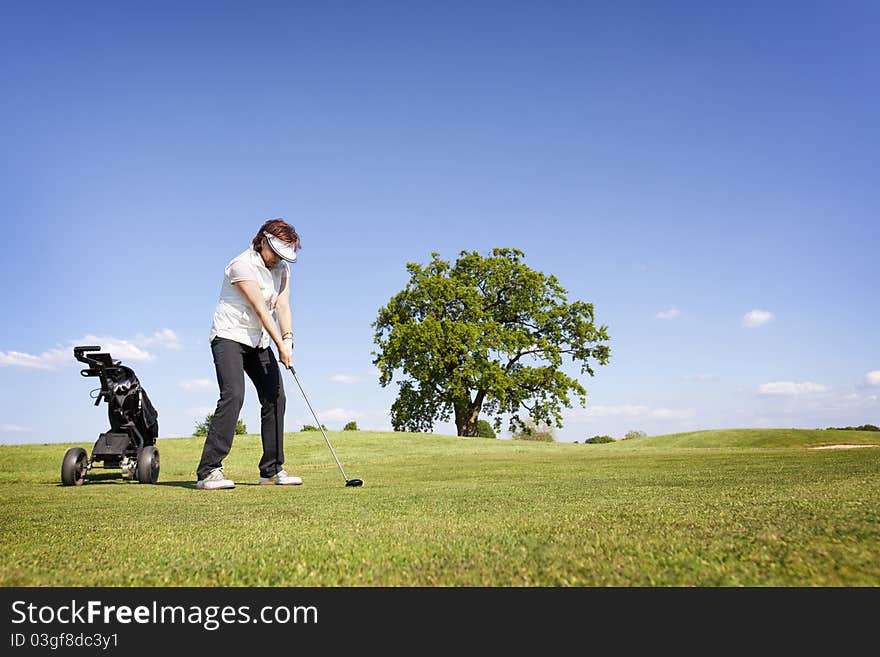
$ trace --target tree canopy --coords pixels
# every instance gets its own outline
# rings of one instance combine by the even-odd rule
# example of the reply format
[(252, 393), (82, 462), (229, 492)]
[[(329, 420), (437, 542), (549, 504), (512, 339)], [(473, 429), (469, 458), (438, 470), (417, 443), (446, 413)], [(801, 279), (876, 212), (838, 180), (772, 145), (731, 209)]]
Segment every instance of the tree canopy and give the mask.
[[(197, 421), (195, 425), (193, 436), (207, 436), (214, 414), (210, 412), (202, 422)], [(247, 430), (246, 426), (241, 419), (238, 418), (234, 432), (235, 435), (243, 435), (247, 434)]]
[(487, 256), (463, 250), (453, 265), (433, 253), (429, 264), (407, 263), (410, 279), (405, 288), (381, 308), (373, 325), (378, 351), (373, 352), (382, 387), (391, 383), (396, 372), (400, 372), (398, 396), (391, 409), (392, 426), (397, 430), (430, 431), (437, 420), (448, 421), (453, 414), (459, 436), (476, 436), (481, 411), (494, 418), (495, 429), (500, 429), (502, 413), (510, 415), (510, 431), (526, 428), (521, 412), (533, 422), (562, 426), (561, 407), (572, 407), (572, 395), (585, 407), (587, 394), (581, 383), (561, 370), (565, 357), (580, 365), (580, 373), (594, 376), (594, 364), (607, 364), (611, 354), (606, 326), (595, 327), (593, 304), (569, 300), (556, 277), (531, 269), (523, 261), (525, 253), (513, 248), (496, 248)]

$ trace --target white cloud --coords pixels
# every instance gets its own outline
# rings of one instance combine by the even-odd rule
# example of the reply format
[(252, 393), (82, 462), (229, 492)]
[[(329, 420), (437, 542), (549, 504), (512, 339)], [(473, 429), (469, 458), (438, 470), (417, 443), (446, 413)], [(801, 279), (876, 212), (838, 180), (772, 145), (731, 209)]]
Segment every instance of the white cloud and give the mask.
[(680, 311), (676, 308), (672, 308), (665, 311), (661, 311), (656, 314), (656, 318), (661, 319), (672, 319), (680, 315)]
[(356, 420), (365, 416), (360, 412), (352, 410), (340, 408), (325, 409), (317, 413), (322, 422), (333, 421), (340, 421), (338, 422)]
[(99, 345), (103, 352), (109, 352), (113, 358), (124, 362), (142, 362), (155, 360), (155, 356), (146, 349), (147, 346), (156, 346), (169, 349), (180, 349), (177, 335), (170, 329), (163, 329), (147, 337), (139, 336), (131, 340), (90, 334), (74, 340), (69, 340), (67, 347), (57, 346), (37, 354), (15, 351), (0, 351), (0, 367), (11, 366), (48, 370), (69, 365), (83, 366), (73, 357), (73, 347), (83, 345)]
[(755, 309), (745, 314), (742, 319), (742, 325), (747, 328), (756, 328), (771, 322), (774, 318), (774, 314), (770, 311)]
[(204, 378), (198, 379), (183, 380), (178, 382), (178, 386), (188, 391), (207, 389), (213, 386), (214, 383), (211, 379)]
[(638, 416), (647, 414), (650, 410), (649, 407), (641, 405), (596, 405), (589, 406), (584, 410), (584, 414), (588, 416), (595, 417), (630, 416)]
[(107, 336), (102, 337), (93, 335), (88, 335), (78, 341), (71, 342), (71, 360), (72, 358), (72, 346), (77, 345), (100, 345), (102, 352), (109, 352), (114, 359), (125, 361), (151, 361), (156, 357), (130, 340), (120, 339)]
[(188, 409), (187, 413), (191, 417), (200, 419), (204, 419), (207, 415), (215, 413), (216, 407), (206, 407), (197, 407)]
[(152, 334), (151, 336), (146, 337), (138, 336), (134, 341), (145, 346), (155, 346), (167, 349), (179, 350), (181, 347), (178, 337), (173, 330), (166, 328)]
[(658, 419), (685, 419), (693, 417), (696, 413), (690, 409), (678, 409), (658, 408), (652, 410), (650, 413), (650, 417)]
[(0, 424), (0, 432), (5, 433), (23, 433), (32, 432), (33, 429), (15, 424)]
[(880, 386), (880, 370), (875, 370), (867, 373), (864, 378), (865, 384), (869, 386)]
[(15, 366), (33, 369), (53, 369), (67, 365), (76, 365), (82, 367), (82, 364), (75, 360), (73, 354), (73, 347), (80, 345), (100, 345), (103, 351), (109, 351), (114, 359), (133, 361), (146, 361), (155, 358), (150, 353), (125, 340), (91, 335), (87, 335), (79, 339), (71, 341), (68, 348), (57, 347), (45, 351), (38, 355), (16, 351), (0, 352), (0, 366)]
[(14, 351), (0, 352), (0, 367), (12, 366), (23, 367), (33, 369), (53, 369), (59, 365), (73, 359), (72, 351), (59, 349), (53, 349), (38, 355)]
[(720, 376), (716, 374), (706, 373), (700, 373), (692, 375), (686, 375), (684, 380), (695, 381), (699, 381), (703, 382), (708, 381), (715, 381), (720, 379)]
[(778, 381), (761, 384), (758, 389), (759, 394), (766, 395), (796, 395), (820, 393), (828, 392), (831, 388), (827, 385), (810, 382), (802, 382)]
[(645, 405), (590, 405), (585, 409), (575, 409), (566, 414), (575, 422), (598, 418), (615, 417), (668, 419), (684, 419), (693, 417), (696, 412), (690, 409), (671, 409), (663, 407), (652, 407)]
[(359, 379), (357, 376), (345, 374), (335, 374), (330, 377), (330, 380), (333, 382), (347, 384), (353, 384), (359, 381)]

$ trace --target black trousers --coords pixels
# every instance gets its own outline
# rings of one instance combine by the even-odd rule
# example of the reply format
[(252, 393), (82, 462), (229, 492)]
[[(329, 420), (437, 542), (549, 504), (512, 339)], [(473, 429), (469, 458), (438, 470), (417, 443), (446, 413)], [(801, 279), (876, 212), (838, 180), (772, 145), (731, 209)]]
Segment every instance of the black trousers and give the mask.
[(231, 450), (235, 429), (244, 400), (244, 372), (248, 375), (256, 388), (261, 406), (261, 429), (263, 452), (259, 465), (260, 477), (270, 477), (280, 471), (284, 462), (283, 447), (283, 423), (286, 401), (283, 382), (275, 355), (271, 348), (260, 349), (225, 338), (216, 337), (210, 342), (220, 391), (220, 395), (206, 439), (197, 472), (198, 479), (203, 479), (214, 469), (221, 466), (223, 460)]

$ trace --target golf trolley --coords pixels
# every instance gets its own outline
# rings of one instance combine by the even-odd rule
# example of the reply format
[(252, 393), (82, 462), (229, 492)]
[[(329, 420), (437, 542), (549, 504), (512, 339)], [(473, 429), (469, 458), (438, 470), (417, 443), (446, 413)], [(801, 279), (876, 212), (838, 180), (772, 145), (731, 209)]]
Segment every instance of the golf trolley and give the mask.
[(89, 458), (86, 451), (80, 447), (71, 448), (66, 452), (62, 464), (62, 484), (67, 485), (81, 485), (96, 461), (103, 463), (103, 468), (121, 468), (123, 480), (131, 480), (136, 478), (139, 483), (157, 483), (159, 471), (159, 452), (155, 445), (158, 434), (158, 414), (132, 369), (122, 365), (121, 361), (112, 359), (109, 353), (98, 353), (86, 354), (86, 352), (100, 352), (101, 346), (78, 346), (73, 349), (75, 358), (90, 366), (79, 373), (85, 377), (100, 377), (101, 385), (94, 397), (96, 406), (107, 400), (110, 430), (100, 434)]

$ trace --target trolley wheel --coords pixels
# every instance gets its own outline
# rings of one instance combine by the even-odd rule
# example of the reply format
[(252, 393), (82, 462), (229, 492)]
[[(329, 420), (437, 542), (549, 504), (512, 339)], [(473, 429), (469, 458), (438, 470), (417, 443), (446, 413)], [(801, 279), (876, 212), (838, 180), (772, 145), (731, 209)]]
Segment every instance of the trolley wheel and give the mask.
[(140, 453), (137, 463), (137, 479), (139, 483), (146, 484), (153, 484), (157, 483), (160, 467), (159, 452), (156, 447), (151, 445), (143, 448)]
[(61, 476), (63, 485), (69, 486), (74, 485), (78, 486), (84, 484), (88, 460), (86, 451), (80, 447), (75, 447), (67, 450), (62, 463)]

